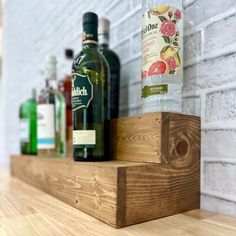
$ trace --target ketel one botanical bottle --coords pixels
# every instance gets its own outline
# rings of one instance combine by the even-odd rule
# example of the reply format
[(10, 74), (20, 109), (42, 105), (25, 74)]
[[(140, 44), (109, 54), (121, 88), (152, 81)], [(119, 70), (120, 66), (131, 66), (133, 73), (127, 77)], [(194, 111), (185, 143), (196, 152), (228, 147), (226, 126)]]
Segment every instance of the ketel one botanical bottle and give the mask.
[(98, 18), (96, 14), (91, 12), (88, 12), (83, 15), (83, 41), (82, 52), (75, 57), (72, 68), (72, 97), (73, 119), (73, 141), (74, 151), (73, 156), (75, 161), (96, 161), (107, 160), (109, 157), (109, 131), (108, 127), (109, 113), (109, 67), (103, 55), (99, 52), (98, 45), (97, 29), (98, 25)]
[(34, 88), (32, 91), (32, 98), (29, 99), (20, 106), (20, 139), (21, 153), (24, 154), (37, 154), (37, 111), (36, 92)]
[(44, 155), (54, 157), (58, 157), (66, 155), (66, 142), (65, 138), (66, 130), (66, 117), (65, 119), (66, 108), (65, 101), (63, 95), (57, 90), (56, 71), (56, 58), (53, 56), (48, 56), (46, 59), (46, 65), (45, 69), (46, 79), (46, 89), (42, 90), (39, 97), (37, 113), (38, 119), (38, 151), (39, 155)]
[(109, 35), (110, 21), (105, 18), (99, 18), (98, 37), (100, 50), (106, 59), (109, 65), (110, 69), (110, 112), (111, 118), (118, 118), (119, 114), (119, 96), (120, 76), (120, 62), (119, 58), (115, 52), (110, 49), (109, 48)]
[(73, 50), (69, 49), (66, 49), (65, 52), (65, 60), (63, 66), (62, 66), (64, 71), (65, 71), (64, 75), (64, 79), (61, 80), (58, 85), (58, 89), (63, 95), (65, 99), (66, 105), (66, 132), (67, 150), (67, 154), (68, 156), (72, 156), (72, 129), (73, 131), (72, 122), (72, 113), (71, 94), (71, 78), (72, 78), (71, 74), (71, 70), (73, 58)]
[(168, 111), (173, 112), (182, 112), (182, 95), (183, 73), (183, 62), (182, 58), (183, 50), (183, 31), (182, 8), (182, 0), (143, 0), (143, 15), (142, 38), (142, 112)]

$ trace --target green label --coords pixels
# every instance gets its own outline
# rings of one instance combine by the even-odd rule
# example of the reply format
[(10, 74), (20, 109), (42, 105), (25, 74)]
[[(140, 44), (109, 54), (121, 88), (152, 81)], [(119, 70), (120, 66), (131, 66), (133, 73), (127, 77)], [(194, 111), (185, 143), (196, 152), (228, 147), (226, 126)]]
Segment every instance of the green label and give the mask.
[(89, 75), (82, 75), (77, 73), (73, 73), (75, 74), (72, 74), (72, 107), (73, 111), (75, 111), (81, 108), (87, 108), (92, 100), (93, 98), (93, 86), (88, 76)]
[(157, 95), (166, 94), (168, 91), (168, 85), (166, 84), (161, 84), (161, 85), (145, 86), (144, 87), (142, 90), (142, 98), (147, 98), (149, 96), (153, 95)]

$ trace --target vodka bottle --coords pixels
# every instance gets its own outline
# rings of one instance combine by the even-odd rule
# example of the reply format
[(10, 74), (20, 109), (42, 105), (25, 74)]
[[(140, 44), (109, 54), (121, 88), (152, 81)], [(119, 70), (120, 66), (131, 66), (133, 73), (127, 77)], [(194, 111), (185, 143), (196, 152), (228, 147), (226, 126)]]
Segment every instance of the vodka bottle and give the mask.
[(183, 73), (183, 27), (182, 0), (143, 0), (143, 13), (142, 36), (142, 113), (151, 112), (163, 111), (174, 112), (182, 112), (182, 95)]

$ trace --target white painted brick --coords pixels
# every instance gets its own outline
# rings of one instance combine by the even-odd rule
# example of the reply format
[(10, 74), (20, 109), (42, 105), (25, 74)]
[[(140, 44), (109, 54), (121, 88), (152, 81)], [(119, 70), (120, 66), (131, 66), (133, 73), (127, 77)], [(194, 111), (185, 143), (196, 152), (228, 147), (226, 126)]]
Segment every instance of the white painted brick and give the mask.
[(127, 86), (121, 87), (120, 92), (120, 108), (124, 110), (125, 109), (130, 109), (139, 107), (141, 102), (141, 82), (137, 83), (136, 83), (131, 86)]
[(113, 7), (112, 8), (108, 13), (107, 11), (106, 17), (107, 17), (114, 22), (119, 20), (127, 14), (130, 10), (130, 1), (126, 0), (124, 1), (118, 1), (116, 5)]
[(116, 46), (114, 49), (116, 52), (120, 57), (120, 59), (121, 63), (126, 60), (129, 59), (130, 55), (130, 40), (127, 40), (123, 42)]
[(198, 96), (193, 96), (189, 97), (184, 97), (183, 100), (183, 113), (185, 114), (192, 115), (196, 115), (200, 116), (200, 97)]
[(227, 17), (227, 18), (212, 24), (207, 27), (204, 32), (205, 35), (204, 48), (205, 53), (207, 53), (220, 48), (224, 47), (229, 44), (233, 44), (231, 43), (235, 41), (234, 40), (236, 33), (236, 27), (231, 27), (236, 25), (236, 14)]
[(235, 158), (236, 156), (236, 130), (203, 130), (201, 133), (202, 142), (201, 143), (201, 153), (202, 157), (215, 158), (219, 158), (217, 159), (222, 160), (226, 158)]
[(235, 120), (236, 118), (236, 89), (231, 89), (227, 90), (219, 91), (207, 94), (206, 103), (206, 121), (220, 121)]
[(227, 83), (235, 81), (236, 75), (236, 69), (235, 65), (236, 57), (236, 53), (232, 53), (225, 56), (217, 58), (210, 60), (205, 60), (196, 65), (186, 67), (184, 71), (184, 91), (186, 91), (206, 88), (210, 88), (221, 85)]
[(142, 4), (142, 0), (131, 0), (132, 6), (131, 4), (132, 8), (138, 7), (137, 6), (141, 4)]
[(139, 58), (123, 65), (121, 69), (121, 86), (128, 86), (128, 85), (132, 86), (132, 84), (139, 82), (141, 82), (141, 58)]
[(131, 44), (132, 48), (132, 53), (135, 54), (140, 54), (141, 52), (141, 45), (142, 47), (141, 38), (141, 30), (140, 32), (134, 35), (132, 41), (132, 46)]
[(189, 35), (185, 36), (184, 39), (184, 61), (185, 61), (191, 58), (194, 58), (200, 55), (201, 53), (201, 32), (196, 32), (196, 33)]
[(206, 190), (226, 195), (228, 194), (235, 195), (235, 202), (236, 200), (236, 161), (235, 163), (219, 162), (204, 162), (203, 165), (203, 189), (208, 189)]
[(227, 201), (219, 198), (216, 198), (211, 196), (203, 195), (202, 193), (201, 198), (201, 208), (206, 210), (218, 213), (235, 216), (236, 214), (236, 202)]
[(121, 23), (117, 27), (117, 39), (121, 39), (128, 36), (132, 33), (135, 32), (140, 29), (141, 25), (141, 18), (142, 14), (140, 9), (139, 11), (129, 17), (128, 18), (127, 20)]
[(223, 0), (211, 1), (202, 0), (198, 0), (194, 2), (192, 3), (194, 4), (190, 4), (189, 7), (185, 8), (185, 9), (184, 13), (186, 18), (190, 21), (191, 21), (195, 24), (198, 24), (203, 22), (209, 20), (209, 18), (215, 16), (215, 15), (223, 12), (236, 5), (236, 4), (235, 0), (226, 0), (228, 1)]

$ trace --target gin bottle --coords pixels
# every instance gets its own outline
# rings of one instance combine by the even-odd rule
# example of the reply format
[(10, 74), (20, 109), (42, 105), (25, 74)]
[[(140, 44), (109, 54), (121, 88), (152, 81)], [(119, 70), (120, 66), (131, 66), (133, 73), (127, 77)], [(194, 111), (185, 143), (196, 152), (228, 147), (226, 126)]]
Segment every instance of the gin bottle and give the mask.
[(143, 0), (143, 12), (142, 35), (142, 105), (142, 113), (159, 111), (178, 112), (182, 112), (182, 95), (183, 73), (183, 23), (182, 0)]
[(33, 155), (37, 154), (37, 108), (36, 95), (36, 91), (34, 88), (32, 91), (32, 97), (20, 105), (20, 142), (21, 154), (29, 154)]
[(46, 89), (42, 90), (39, 96), (38, 107), (37, 111), (38, 121), (38, 151), (39, 155), (45, 156), (58, 157), (65, 156), (66, 152), (66, 106), (64, 98), (62, 94), (57, 90), (56, 69), (56, 58), (53, 56), (48, 56), (46, 59), (45, 71), (46, 77)]

